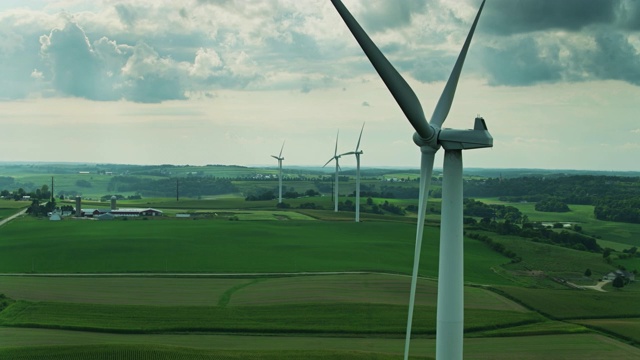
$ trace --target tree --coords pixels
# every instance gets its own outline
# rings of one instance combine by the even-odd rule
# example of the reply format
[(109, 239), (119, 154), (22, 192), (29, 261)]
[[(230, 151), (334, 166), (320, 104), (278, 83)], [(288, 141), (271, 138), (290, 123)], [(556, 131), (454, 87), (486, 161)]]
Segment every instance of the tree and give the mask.
[(590, 277), (592, 274), (591, 270), (588, 268), (587, 268), (584, 274), (586, 277)]
[(613, 281), (612, 284), (614, 288), (620, 289), (625, 286), (624, 281), (624, 280), (621, 276), (617, 276)]

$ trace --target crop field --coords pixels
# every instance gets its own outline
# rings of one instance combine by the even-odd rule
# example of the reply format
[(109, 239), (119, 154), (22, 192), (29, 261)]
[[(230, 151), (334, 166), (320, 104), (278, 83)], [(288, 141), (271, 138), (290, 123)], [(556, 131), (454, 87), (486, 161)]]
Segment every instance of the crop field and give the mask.
[[(407, 274), (411, 271), (415, 233), (415, 224), (384, 222), (264, 221), (183, 221), (179, 219), (167, 221), (112, 221), (68, 220), (57, 222), (25, 218), (14, 221), (0, 229), (2, 240), (0, 244), (0, 273), (22, 273), (29, 272), (46, 273), (177, 272), (246, 273), (342, 271), (372, 271)], [(509, 284), (510, 282), (490, 271), (492, 267), (507, 263), (508, 259), (475, 240), (467, 240), (465, 258), (466, 280), (482, 284)], [(422, 276), (436, 277), (439, 233), (437, 229), (426, 226), (421, 265)]]
[(4, 219), (16, 213), (22, 209), (27, 207), (30, 203), (18, 201), (8, 200), (0, 200), (0, 220)]
[[(415, 234), (415, 219), (410, 212), (407, 216), (362, 214), (363, 223), (353, 223), (354, 212), (333, 212), (331, 196), (284, 200), (293, 207), (312, 201), (326, 210), (298, 209), (290, 211), (275, 208), (276, 200), (247, 202), (240, 193), (203, 199), (150, 199), (118, 201), (120, 207), (156, 207), (169, 215), (161, 218), (117, 220), (108, 222), (72, 219), (56, 222), (25, 217), (13, 221), (0, 228), (0, 274), (0, 292), (17, 301), (0, 313), (0, 358), (33, 359), (127, 358), (182, 359), (281, 359), (400, 359), (402, 353)], [(640, 338), (640, 311), (636, 303), (640, 288), (633, 283), (618, 291), (607, 285), (604, 292), (572, 290), (546, 279), (528, 281), (523, 274), (537, 270), (543, 275), (580, 278), (588, 267), (594, 279), (613, 269), (598, 255), (501, 235), (485, 233), (523, 259), (517, 264), (480, 241), (465, 238), (465, 359), (640, 359), (640, 349), (615, 339), (623, 339), (637, 345)], [(439, 245), (438, 215), (429, 214), (424, 238), (413, 331), (412, 354), (422, 360), (435, 354), (436, 283)], [(566, 214), (536, 212), (531, 204), (508, 204), (524, 208), (531, 221), (578, 222), (589, 235), (602, 234), (603, 244), (633, 244), (636, 229), (628, 224), (600, 222), (592, 217), (593, 207), (575, 206)], [(631, 270), (640, 267), (640, 258), (614, 261)], [(106, 202), (82, 201), (85, 207), (108, 207)], [(415, 204), (414, 200), (386, 200), (401, 207)], [(296, 191), (305, 191), (305, 183), (290, 183)], [(15, 213), (20, 207), (1, 207), (0, 211)], [(192, 218), (174, 218), (176, 213), (192, 213)], [(353, 183), (345, 181), (342, 193)], [(440, 207), (437, 198), (429, 206)]]
[[(389, 338), (289, 336), (197, 335), (172, 334), (164, 335), (127, 335), (41, 329), (0, 328), (0, 357), (25, 360), (46, 359), (73, 360), (87, 358), (97, 359), (110, 351), (132, 351), (139, 349), (143, 351), (165, 350), (157, 359), (178, 360), (185, 359), (184, 354), (201, 356), (187, 359), (236, 359), (240, 358), (269, 359), (261, 357), (287, 354), (287, 359), (325, 359), (317, 356), (330, 355), (326, 359), (397, 359), (401, 359), (404, 339)], [(465, 359), (485, 359), (508, 360), (516, 359), (535, 360), (539, 359), (552, 360), (614, 359), (635, 360), (640, 356), (640, 349), (598, 334), (575, 334), (484, 338), (466, 338), (464, 345)], [(435, 339), (417, 337), (411, 342), (411, 359), (432, 359), (435, 352)], [(113, 357), (104, 359), (145, 359), (140, 357)], [(84, 352), (85, 357), (71, 357), (78, 351)], [(21, 348), (7, 348), (8, 342)]]
[[(580, 290), (532, 289), (520, 287), (497, 287), (500, 293), (542, 313), (557, 319), (576, 319), (640, 317), (640, 309), (637, 305), (638, 291), (631, 291), (627, 290), (603, 293), (594, 291)], [(629, 285), (633, 287), (638, 285)]]
[[(124, 305), (173, 306), (262, 306), (292, 304), (325, 303), (361, 303), (403, 305), (408, 305), (410, 277), (405, 276), (378, 274), (345, 274), (341, 275), (317, 275), (274, 277), (206, 277), (202, 278), (184, 277), (79, 277), (0, 276), (0, 292), (12, 298), (33, 302), (53, 302)], [(466, 307), (470, 309), (501, 310), (520, 312), (530, 311), (518, 304), (483, 288), (475, 287), (465, 287)], [(436, 281), (421, 279), (417, 291), (416, 304), (427, 306), (436, 306)]]
[(631, 318), (629, 319), (587, 319), (574, 321), (575, 323), (588, 326), (608, 333), (612, 333), (623, 337), (636, 344), (640, 344), (640, 318)]
[[(342, 303), (320, 304), (311, 303), (261, 306), (196, 307), (192, 306), (171, 306), (159, 307), (147, 306), (41, 302), (18, 301), (0, 313), (0, 325), (15, 327), (36, 327), (58, 329), (124, 333), (204, 332), (287, 334), (311, 334), (394, 335), (401, 336), (406, 329), (407, 307), (398, 305)], [(543, 321), (541, 316), (533, 312), (472, 309), (465, 310), (465, 330), (470, 332), (525, 324)], [(417, 306), (413, 324), (414, 334), (435, 334), (435, 306)]]

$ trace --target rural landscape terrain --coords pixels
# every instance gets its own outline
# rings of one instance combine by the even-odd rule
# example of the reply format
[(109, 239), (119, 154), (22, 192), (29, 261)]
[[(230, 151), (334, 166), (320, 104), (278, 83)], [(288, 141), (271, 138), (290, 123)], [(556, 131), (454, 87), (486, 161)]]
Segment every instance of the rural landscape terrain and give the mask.
[[(334, 211), (334, 174), (323, 168), (295, 167), (283, 168), (283, 202), (278, 202), (278, 168), (212, 165), (198, 166), (55, 163), (1, 163), (0, 172), (0, 359), (402, 359), (416, 226), (419, 173), (416, 169), (363, 169), (361, 175), (360, 222), (355, 222), (355, 171), (345, 168), (339, 175), (338, 213)], [(640, 287), (635, 278), (640, 267), (640, 173), (507, 169), (464, 169), (465, 359), (640, 359)], [(412, 359), (433, 359), (435, 355), (436, 301), (442, 173), (435, 170), (429, 198), (413, 326)], [(104, 218), (74, 215), (78, 196), (84, 209), (156, 209), (160, 215)]]

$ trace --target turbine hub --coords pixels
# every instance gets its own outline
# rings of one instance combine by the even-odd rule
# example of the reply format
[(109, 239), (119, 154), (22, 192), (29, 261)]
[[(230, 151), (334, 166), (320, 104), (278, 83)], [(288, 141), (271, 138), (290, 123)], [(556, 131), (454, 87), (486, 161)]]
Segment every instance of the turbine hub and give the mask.
[(426, 147), (424, 146), (430, 147), (436, 150), (440, 148), (440, 146), (437, 141), (439, 132), (439, 129), (434, 129), (433, 127), (431, 128), (435, 131), (433, 133), (434, 135), (429, 138), (424, 138), (418, 134), (416, 131), (413, 136), (413, 140), (416, 145), (420, 147)]

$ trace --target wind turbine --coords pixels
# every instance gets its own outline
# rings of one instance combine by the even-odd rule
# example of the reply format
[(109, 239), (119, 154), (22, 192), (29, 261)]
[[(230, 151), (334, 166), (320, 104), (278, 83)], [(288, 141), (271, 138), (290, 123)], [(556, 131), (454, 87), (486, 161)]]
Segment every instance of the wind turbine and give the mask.
[(279, 194), (278, 203), (282, 203), (282, 162), (284, 159), (284, 157), (282, 157), (282, 153), (285, 142), (283, 141), (282, 147), (280, 152), (278, 156), (272, 155), (272, 157), (278, 160), (279, 170)]
[(429, 122), (426, 120), (421, 104), (412, 89), (390, 63), (352, 16), (340, 0), (331, 1), (395, 99), (416, 132), (412, 138), (421, 151), (421, 167), (419, 207), (414, 258), (405, 344), (404, 359), (408, 359), (416, 287), (427, 199), (432, 175), (435, 154), (441, 146), (445, 149), (443, 177), (437, 310), (436, 360), (455, 360), (462, 359), (463, 349), (463, 241), (462, 150), (493, 147), (493, 139), (487, 129), (484, 119), (476, 117), (473, 130), (457, 130), (441, 128), (450, 110), (461, 71), (471, 40), (485, 2), (483, 1), (452, 71)]
[(344, 153), (339, 156), (350, 155), (355, 155), (357, 164), (356, 173), (356, 209), (355, 222), (360, 222), (360, 155), (363, 154), (363, 150), (358, 151), (364, 126), (364, 122), (360, 134), (355, 151)]
[(340, 167), (339, 166), (339, 158), (342, 156), (337, 154), (337, 150), (338, 142), (339, 130), (336, 137), (336, 143), (334, 152), (334, 156), (327, 161), (323, 166), (324, 167), (330, 163), (331, 161), (335, 160), (335, 176), (334, 197), (334, 211), (338, 213), (338, 175)]

